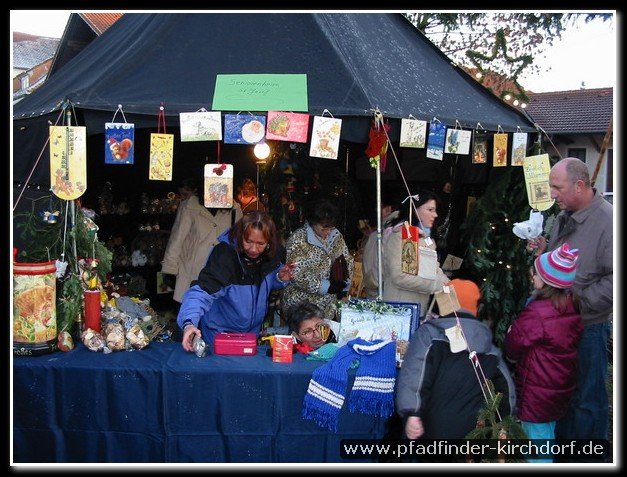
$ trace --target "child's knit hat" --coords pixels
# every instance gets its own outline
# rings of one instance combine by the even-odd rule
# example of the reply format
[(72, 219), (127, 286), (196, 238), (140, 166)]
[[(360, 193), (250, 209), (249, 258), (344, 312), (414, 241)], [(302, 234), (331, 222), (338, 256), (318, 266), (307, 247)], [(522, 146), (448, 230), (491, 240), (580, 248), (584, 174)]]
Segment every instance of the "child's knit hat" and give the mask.
[(535, 267), (538, 274), (545, 283), (556, 288), (563, 289), (570, 288), (574, 283), (577, 267), (576, 263), (579, 253), (578, 249), (570, 249), (569, 243), (564, 243), (561, 247), (551, 252), (547, 252), (539, 256), (535, 261)]

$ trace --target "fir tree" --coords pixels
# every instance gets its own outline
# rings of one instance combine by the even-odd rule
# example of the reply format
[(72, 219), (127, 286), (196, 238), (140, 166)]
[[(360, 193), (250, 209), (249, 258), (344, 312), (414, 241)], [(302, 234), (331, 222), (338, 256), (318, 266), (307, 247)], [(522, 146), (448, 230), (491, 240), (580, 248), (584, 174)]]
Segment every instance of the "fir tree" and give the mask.
[(526, 242), (513, 234), (512, 230), (514, 223), (528, 220), (530, 209), (527, 199), (523, 167), (509, 167), (486, 191), (477, 201), (474, 208), (460, 229), (467, 244), (465, 263), (472, 272), (483, 280), (480, 285), (482, 296), (479, 317), (492, 323), (496, 344), (501, 344), (511, 322), (523, 308), (531, 290), (528, 271), (534, 257), (526, 249)]

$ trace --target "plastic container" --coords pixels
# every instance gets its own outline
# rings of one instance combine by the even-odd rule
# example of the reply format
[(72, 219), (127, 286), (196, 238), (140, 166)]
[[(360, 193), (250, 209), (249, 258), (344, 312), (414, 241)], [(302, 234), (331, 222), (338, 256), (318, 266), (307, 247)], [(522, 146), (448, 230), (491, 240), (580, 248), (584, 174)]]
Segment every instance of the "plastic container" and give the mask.
[(228, 355), (251, 356), (257, 354), (257, 338), (255, 333), (239, 333), (224, 332), (216, 334), (214, 341), (214, 353), (218, 355)]

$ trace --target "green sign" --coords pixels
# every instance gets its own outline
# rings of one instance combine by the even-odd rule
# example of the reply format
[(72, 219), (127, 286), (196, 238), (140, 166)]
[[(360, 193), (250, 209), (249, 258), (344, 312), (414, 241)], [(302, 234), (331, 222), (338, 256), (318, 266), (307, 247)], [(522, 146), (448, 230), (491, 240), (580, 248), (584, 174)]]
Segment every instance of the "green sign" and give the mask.
[(213, 100), (212, 109), (220, 111), (224, 110), (239, 111), (295, 111), (308, 112), (307, 79), (306, 74), (242, 74), (240, 75), (217, 75)]

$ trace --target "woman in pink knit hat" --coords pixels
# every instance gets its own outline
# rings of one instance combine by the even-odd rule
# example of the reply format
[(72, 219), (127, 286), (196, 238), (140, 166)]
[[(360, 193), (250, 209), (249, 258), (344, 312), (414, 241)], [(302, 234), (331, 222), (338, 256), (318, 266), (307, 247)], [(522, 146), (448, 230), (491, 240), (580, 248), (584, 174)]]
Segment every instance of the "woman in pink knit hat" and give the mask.
[[(564, 416), (576, 386), (577, 350), (583, 331), (583, 322), (578, 310), (577, 301), (570, 290), (574, 282), (577, 267), (578, 249), (571, 249), (566, 242), (559, 249), (539, 255), (535, 260), (532, 275), (533, 291), (531, 300), (510, 327), (506, 336), (504, 345), (506, 357), (516, 363), (515, 372), (516, 377), (518, 417), (529, 439), (555, 439), (555, 422)], [(541, 459), (529, 459), (530, 462), (553, 462), (549, 454)]]

